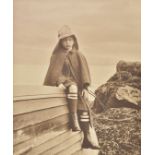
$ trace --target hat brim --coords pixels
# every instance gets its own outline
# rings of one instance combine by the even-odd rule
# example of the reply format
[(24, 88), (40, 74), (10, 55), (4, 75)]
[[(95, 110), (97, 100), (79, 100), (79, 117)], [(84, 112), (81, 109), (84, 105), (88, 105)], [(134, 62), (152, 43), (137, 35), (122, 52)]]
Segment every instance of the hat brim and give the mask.
[(59, 40), (62, 39), (72, 36), (74, 36), (74, 34), (66, 34), (57, 38), (59, 38)]

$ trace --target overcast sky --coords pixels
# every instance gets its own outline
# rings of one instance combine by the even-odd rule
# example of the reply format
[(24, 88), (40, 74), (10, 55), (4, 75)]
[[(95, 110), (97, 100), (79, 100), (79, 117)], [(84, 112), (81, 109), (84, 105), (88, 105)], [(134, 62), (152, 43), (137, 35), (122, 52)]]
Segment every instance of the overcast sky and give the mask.
[(88, 60), (92, 64), (108, 64), (116, 62), (120, 59), (133, 60), (140, 60), (140, 0), (14, 0), (14, 64), (48, 64), (49, 60), (52, 50), (55, 45), (57, 41), (57, 32), (60, 27), (66, 24), (70, 26), (73, 30), (77, 36), (80, 46), (81, 51), (85, 54)]

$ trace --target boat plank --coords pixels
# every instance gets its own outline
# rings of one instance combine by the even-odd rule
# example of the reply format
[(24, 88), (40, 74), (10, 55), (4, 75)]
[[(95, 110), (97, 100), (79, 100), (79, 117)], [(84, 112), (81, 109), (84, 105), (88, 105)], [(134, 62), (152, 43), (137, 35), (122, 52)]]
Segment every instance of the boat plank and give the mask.
[(30, 100), (22, 101), (14, 102), (13, 112), (15, 116), (16, 115), (21, 114), (34, 111), (50, 108), (59, 106), (64, 105), (68, 104), (67, 103), (66, 98), (45, 98), (47, 99), (42, 99)]
[(73, 155), (99, 155), (100, 150), (99, 152), (99, 150), (91, 149), (92, 148), (88, 149), (84, 149), (84, 148), (72, 154)]
[(68, 112), (68, 107), (64, 105), (65, 106), (61, 106), (48, 109), (36, 111), (34, 112), (23, 114), (14, 116), (14, 126), (13, 126), (15, 131), (16, 130), (23, 128), (27, 126), (33, 125), (47, 120), (57, 117), (61, 115), (69, 113)]
[(16, 101), (21, 101), (32, 100), (41, 99), (52, 98), (56, 97), (54, 98), (66, 98), (66, 94), (40, 94), (36, 95), (30, 95), (26, 96), (28, 95), (24, 96), (15, 96), (13, 100)]
[(53, 119), (42, 122), (32, 126), (27, 126), (29, 127), (24, 128), (14, 131), (14, 145), (22, 142), (27, 141), (27, 140), (39, 135), (43, 134), (44, 133), (51, 132), (52, 130), (55, 131), (60, 131), (65, 129), (61, 126), (65, 125), (67, 129), (68, 127), (69, 129), (69, 125), (66, 124), (69, 124), (69, 115), (67, 114), (64, 115), (62, 115)]
[(82, 141), (79, 141), (77, 142), (71, 146), (70, 146), (66, 149), (62, 151), (57, 153), (56, 155), (70, 155), (80, 150), (81, 150), (82, 143), (80, 142)]
[(57, 87), (45, 86), (38, 86), (26, 85), (28, 86), (15, 85), (14, 88), (14, 95), (13, 95), (14, 97), (19, 96), (32, 96), (36, 95), (51, 94), (64, 94), (64, 90), (61, 89)]
[[(74, 139), (80, 138), (80, 134), (74, 133), (70, 130), (70, 131), (65, 132), (56, 137), (55, 138), (50, 140), (43, 144), (34, 148), (30, 151), (28, 153), (29, 155), (40, 154), (41, 154), (46, 151), (52, 148), (53, 146), (54, 148), (61, 145), (59, 144), (62, 142), (66, 143), (67, 140), (73, 137), (76, 138)], [(61, 149), (63, 148), (58, 148)]]
[[(63, 139), (62, 141), (60, 140), (58, 140), (58, 142), (56, 146), (52, 147), (50, 147), (50, 149), (40, 154), (41, 155), (51, 155), (51, 154), (53, 155), (58, 153), (62, 151), (76, 143), (79, 142), (81, 143), (82, 135), (83, 134), (79, 133), (77, 134), (76, 132), (72, 132), (73, 136), (72, 137), (70, 136), (67, 137), (67, 139)], [(50, 143), (53, 144), (53, 142)]]
[[(52, 131), (52, 130), (46, 133), (44, 133), (35, 137), (32, 138), (22, 143), (20, 143), (14, 146), (14, 154), (16, 154), (16, 155), (24, 153), (26, 151), (28, 151), (28, 154), (38, 154), (40, 150), (41, 151), (44, 151), (45, 150), (47, 145), (44, 144), (49, 143), (53, 138), (53, 142), (54, 141), (56, 137), (60, 137), (63, 134), (70, 131), (69, 130), (67, 127), (67, 124), (63, 126), (61, 126), (61, 130), (56, 131)], [(45, 146), (45, 149), (44, 147), (42, 146)], [(43, 150), (42, 150), (43, 147)]]
[(72, 132), (69, 127), (69, 112), (66, 97), (65, 91), (57, 87), (43, 86), (14, 86), (14, 126), (14, 155), (22, 155), (20, 154), (29, 155), (40, 154), (44, 155), (59, 154), (65, 155), (67, 153), (71, 154), (81, 149), (81, 144), (83, 137), (82, 132)]

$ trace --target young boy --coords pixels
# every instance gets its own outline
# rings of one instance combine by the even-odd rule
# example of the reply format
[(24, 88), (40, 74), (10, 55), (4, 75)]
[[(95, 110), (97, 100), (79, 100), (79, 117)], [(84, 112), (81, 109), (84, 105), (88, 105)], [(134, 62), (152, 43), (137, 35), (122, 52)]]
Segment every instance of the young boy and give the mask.
[[(84, 141), (85, 141), (84, 145), (90, 146), (94, 148), (98, 148), (98, 146), (94, 144), (86, 137), (89, 137), (89, 133), (90, 115), (88, 104), (88, 97), (89, 95), (88, 90), (91, 83), (90, 74), (87, 62), (84, 56), (79, 52), (79, 48), (77, 40), (75, 34), (73, 34), (71, 30), (68, 26), (63, 26), (58, 33), (58, 38), (59, 40), (54, 50), (51, 58), (49, 67), (44, 81), (44, 85), (57, 86), (66, 90), (69, 110), (70, 114), (70, 118), (72, 131), (79, 131), (82, 129), (84, 133)], [(79, 115), (81, 117), (78, 117), (78, 113)], [(80, 120), (80, 125), (79, 123)]]

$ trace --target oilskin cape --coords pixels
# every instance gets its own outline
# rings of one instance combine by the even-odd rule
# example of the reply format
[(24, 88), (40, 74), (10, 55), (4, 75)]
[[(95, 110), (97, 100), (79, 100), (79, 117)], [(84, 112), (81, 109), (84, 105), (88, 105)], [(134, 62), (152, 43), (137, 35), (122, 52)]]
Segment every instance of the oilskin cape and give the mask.
[[(78, 86), (79, 95), (78, 102), (78, 110), (87, 111), (89, 112), (90, 119), (90, 123), (92, 126), (92, 121), (91, 112), (89, 106), (89, 101), (85, 99), (84, 98), (81, 94), (82, 91), (86, 84), (88, 87), (91, 83), (90, 73), (86, 59), (83, 55), (80, 51), (79, 53), (77, 40), (75, 36), (73, 36), (74, 38), (75, 43), (71, 52), (68, 58), (71, 65), (71, 71), (74, 80)], [(60, 41), (59, 41), (54, 50), (50, 60), (50, 64), (44, 81), (44, 85), (51, 86), (58, 86), (58, 82), (59, 76), (61, 76), (62, 69), (66, 58), (67, 57), (67, 53), (65, 51), (61, 46)]]
[[(74, 74), (74, 79), (78, 86), (81, 90), (83, 89), (85, 85), (90, 85), (91, 83), (90, 73), (89, 70), (87, 62), (85, 58), (78, 50), (78, 46), (74, 46), (72, 51), (71, 52), (69, 58), (68, 56), (71, 66), (72, 70), (72, 74)], [(62, 68), (63, 66), (68, 53), (66, 53), (64, 49), (61, 47), (60, 42), (59, 42), (54, 50), (50, 60), (50, 64), (44, 81), (44, 85), (53, 86), (57, 86), (58, 82), (59, 76), (61, 76)]]

